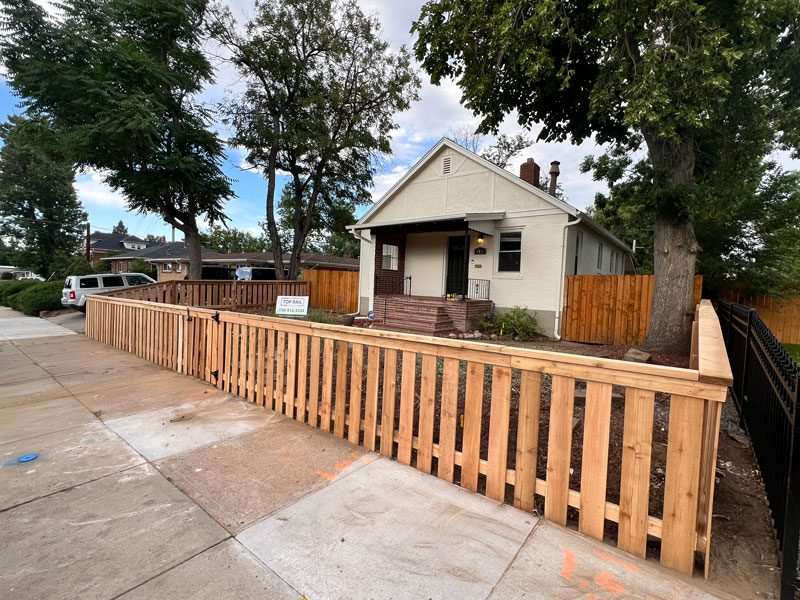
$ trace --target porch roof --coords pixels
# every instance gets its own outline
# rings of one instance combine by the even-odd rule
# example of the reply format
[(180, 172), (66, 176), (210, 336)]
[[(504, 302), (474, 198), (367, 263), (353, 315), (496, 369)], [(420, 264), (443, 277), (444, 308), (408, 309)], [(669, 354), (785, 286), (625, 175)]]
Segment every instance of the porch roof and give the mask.
[(469, 221), (494, 221), (501, 220), (506, 216), (504, 211), (493, 211), (489, 212), (480, 212), (458, 213), (443, 215), (438, 215), (421, 219), (417, 218), (404, 219), (380, 223), (382, 224), (358, 223), (347, 228), (353, 230), (376, 229), (383, 229), (415, 225), (426, 228), (433, 224), (440, 228), (448, 226), (454, 229), (462, 229)]

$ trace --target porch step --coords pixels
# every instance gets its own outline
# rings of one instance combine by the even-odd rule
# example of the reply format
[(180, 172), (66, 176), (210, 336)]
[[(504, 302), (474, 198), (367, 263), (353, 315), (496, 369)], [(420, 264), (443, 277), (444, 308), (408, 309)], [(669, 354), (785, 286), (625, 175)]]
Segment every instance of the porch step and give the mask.
[[(439, 297), (409, 296), (398, 295), (387, 297), (376, 297), (373, 305), (375, 313), (376, 326), (386, 329), (436, 335), (465, 330), (469, 327), (474, 316), (489, 313), (492, 305), (490, 301), (468, 300), (449, 300)], [(388, 316), (387, 320), (384, 314), (384, 304)]]
[(406, 331), (431, 335), (439, 335), (454, 331), (455, 327), (452, 320), (440, 302), (436, 303), (396, 301), (391, 297), (386, 304), (386, 311), (388, 315), (388, 321), (383, 313), (383, 302), (376, 302), (376, 321), (381, 328), (402, 331)]

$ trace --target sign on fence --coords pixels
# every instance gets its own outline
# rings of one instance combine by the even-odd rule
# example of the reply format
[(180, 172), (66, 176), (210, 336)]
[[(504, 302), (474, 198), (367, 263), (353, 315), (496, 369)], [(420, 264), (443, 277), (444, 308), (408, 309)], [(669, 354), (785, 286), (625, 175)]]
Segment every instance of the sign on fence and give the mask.
[(277, 315), (305, 316), (308, 314), (309, 296), (278, 296), (276, 304), (275, 313)]

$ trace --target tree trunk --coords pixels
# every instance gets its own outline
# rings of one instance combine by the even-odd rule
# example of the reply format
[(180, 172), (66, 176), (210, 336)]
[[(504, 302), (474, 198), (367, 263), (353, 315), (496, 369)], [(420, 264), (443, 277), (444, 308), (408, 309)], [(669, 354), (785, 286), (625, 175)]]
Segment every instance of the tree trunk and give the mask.
[(673, 218), (657, 215), (655, 223), (654, 250), (654, 268), (655, 278), (652, 314), (645, 346), (647, 349), (682, 354), (688, 354), (690, 348), (691, 330), (694, 310), (693, 297), (696, 256), (698, 249), (692, 222), (688, 219), (676, 223)]
[(185, 242), (187, 247), (189, 262), (188, 279), (193, 280), (200, 280), (202, 277), (202, 250), (199, 232), (196, 227), (187, 227), (184, 232)]
[(678, 143), (650, 138), (645, 132), (645, 138), (654, 172), (656, 207), (654, 239), (654, 282), (652, 314), (644, 347), (649, 350), (685, 354), (690, 353), (691, 331), (694, 309), (693, 296), (696, 256), (699, 250), (692, 221), (682, 201), (694, 180), (694, 141), (687, 138)]

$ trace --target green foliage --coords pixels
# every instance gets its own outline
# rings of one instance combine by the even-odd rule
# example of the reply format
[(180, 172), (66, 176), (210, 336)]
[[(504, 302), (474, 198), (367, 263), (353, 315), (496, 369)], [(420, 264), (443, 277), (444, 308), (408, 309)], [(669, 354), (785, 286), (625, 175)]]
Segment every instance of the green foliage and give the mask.
[(61, 302), (63, 283), (54, 281), (52, 282), (38, 282), (34, 285), (30, 286), (11, 297), (11, 302), (13, 308), (31, 316), (38, 316), (41, 311), (47, 311), (58, 310), (62, 308)]
[(527, 309), (520, 307), (515, 307), (510, 310), (496, 315), (493, 319), (486, 316), (481, 316), (473, 319), (471, 325), (479, 331), (488, 335), (496, 334), (502, 339), (515, 339), (521, 341), (529, 341), (538, 331), (538, 325), (535, 317)]
[[(271, 248), (279, 264), (285, 251), (291, 252), (287, 278), (294, 279), (299, 271), (299, 256), (311, 234), (319, 231), (320, 218), (324, 223), (328, 212), (352, 208), (370, 201), (369, 192), (378, 158), (391, 151), (390, 132), (396, 127), (393, 115), (408, 108), (417, 95), (419, 83), (406, 48), (394, 52), (381, 37), (378, 18), (365, 16), (355, 0), (290, 0), (256, 3), (256, 15), (241, 36), (228, 10), (219, 10), (212, 32), (230, 51), (245, 84), (245, 93), (225, 108), (234, 133), (232, 143), (247, 149), (247, 161), (260, 168), (267, 178), (266, 216)], [(284, 214), (291, 239), (286, 245), (279, 230), (278, 170), (287, 173), (289, 180)]]
[(517, 339), (521, 341), (526, 341), (536, 334), (538, 330), (536, 318), (526, 309), (519, 307), (514, 307), (509, 311), (499, 314), (496, 318), (498, 329), (498, 335), (502, 338), (508, 338)]
[(210, 250), (225, 253), (260, 252), (266, 252), (269, 248), (268, 240), (263, 236), (257, 236), (247, 231), (215, 225), (210, 227), (207, 231), (201, 234), (201, 241), (203, 246)]
[(784, 347), (795, 362), (800, 366), (800, 344), (784, 344)]
[(12, 306), (12, 300), (13, 296), (29, 287), (39, 283), (34, 280), (17, 280), (8, 282), (6, 281), (0, 282), (0, 304), (10, 307)]
[(62, 279), (72, 275), (90, 275), (99, 272), (91, 262), (87, 261), (85, 257), (81, 256), (78, 256), (65, 267), (61, 275)]
[(33, 0), (2, 0), (3, 36), (0, 51), (8, 83), (23, 99), (22, 103), (30, 114), (46, 114), (56, 127), (60, 145), (78, 165), (101, 170), (107, 184), (124, 193), (131, 211), (157, 214), (185, 234), (192, 261), (192, 277), (200, 276), (198, 218), (213, 222), (225, 221), (224, 200), (232, 195), (230, 183), (221, 170), (223, 147), (219, 138), (208, 126), (209, 114), (197, 101), (197, 95), (212, 78), (212, 68), (203, 51), (203, 22), (207, 7), (207, 0), (110, 0), (102, 2), (63, 0), (56, 15), (50, 15)]
[[(702, 168), (711, 139), (724, 133), (730, 137), (721, 142), (745, 146), (760, 138), (771, 146), (782, 145), (800, 154), (800, 17), (796, 0), (756, 0), (732, 3), (728, 0), (656, 0), (651, 3), (573, 0), (531, 2), (527, 0), (428, 0), (414, 26), (416, 57), (435, 85), (452, 77), (461, 89), (463, 103), (482, 119), (480, 131), (496, 131), (506, 116), (515, 111), (520, 125), (541, 124), (540, 139), (581, 141), (593, 135), (597, 142), (627, 145), (638, 134), (647, 147), (651, 186), (642, 209), (653, 213), (653, 241), (664, 249), (653, 255), (656, 276), (653, 311), (647, 342), (650, 348), (678, 351), (688, 348), (692, 277), (698, 250), (692, 221), (696, 198), (706, 196), (705, 182), (695, 182), (696, 169)], [(732, 108), (749, 119), (733, 115), (737, 127), (723, 128)], [(726, 205), (717, 205), (716, 211), (727, 211)]]
[(74, 176), (72, 165), (58, 154), (53, 131), (44, 119), (29, 119), (13, 116), (0, 129), (3, 145), (0, 151), (0, 234), (12, 240), (16, 251), (13, 258), (16, 266), (29, 269), (44, 277), (51, 276), (59, 260), (77, 250), (82, 240), (83, 224), (86, 218), (73, 186)]
[(116, 234), (128, 234), (128, 230), (126, 226), (122, 220), (119, 220), (119, 221), (113, 228), (111, 233)]
[(152, 279), (157, 280), (157, 271), (156, 266), (142, 259), (134, 259), (130, 264), (129, 268), (129, 272), (140, 273), (150, 276)]

